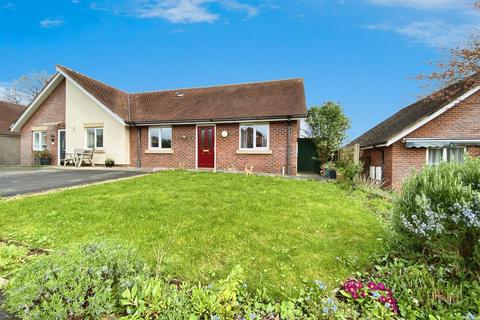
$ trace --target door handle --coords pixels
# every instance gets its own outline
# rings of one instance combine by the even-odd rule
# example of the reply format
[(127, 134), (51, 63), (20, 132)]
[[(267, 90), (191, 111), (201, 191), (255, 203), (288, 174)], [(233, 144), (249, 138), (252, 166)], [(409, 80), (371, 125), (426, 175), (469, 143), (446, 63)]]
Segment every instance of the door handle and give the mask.
[(205, 153), (205, 152), (209, 152), (211, 150), (207, 149), (205, 149), (201, 150)]

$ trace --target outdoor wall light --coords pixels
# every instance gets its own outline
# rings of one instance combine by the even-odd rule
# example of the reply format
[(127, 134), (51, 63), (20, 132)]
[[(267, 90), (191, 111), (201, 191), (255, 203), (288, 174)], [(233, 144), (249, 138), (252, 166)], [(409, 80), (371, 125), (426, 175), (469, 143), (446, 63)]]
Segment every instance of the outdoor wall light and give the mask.
[(228, 137), (228, 131), (225, 130), (221, 132), (221, 136), (224, 138)]
[(56, 140), (55, 139), (54, 133), (53, 135), (52, 133), (50, 138), (52, 143)]

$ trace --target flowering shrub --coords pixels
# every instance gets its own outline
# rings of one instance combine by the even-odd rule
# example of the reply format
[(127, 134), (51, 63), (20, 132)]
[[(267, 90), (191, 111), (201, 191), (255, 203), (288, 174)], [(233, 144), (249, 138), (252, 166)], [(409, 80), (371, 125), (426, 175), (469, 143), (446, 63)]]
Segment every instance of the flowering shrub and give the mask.
[(480, 187), (478, 181), (473, 180), (480, 176), (480, 159), (467, 159), (465, 164), (449, 163), (443, 163), (438, 166), (425, 168), (406, 182), (403, 186), (402, 192), (395, 203), (393, 221), (396, 232), (415, 245), (412, 247), (419, 251), (448, 252), (455, 247), (457, 253), (463, 260), (464, 266), (473, 267), (480, 262), (475, 260), (475, 255), (480, 239)]
[(107, 315), (117, 311), (121, 294), (125, 288), (129, 287), (132, 280), (143, 271), (143, 264), (133, 250), (107, 243), (76, 246), (67, 250), (60, 250), (48, 255), (39, 257), (19, 270), (8, 284), (5, 291), (6, 295), (5, 308), (23, 319), (98, 319), (103, 315)]
[[(394, 299), (392, 290), (386, 287), (384, 283), (380, 282), (376, 283), (371, 280), (366, 283), (360, 280), (352, 279), (347, 281), (343, 284), (341, 292), (343, 296), (357, 304), (361, 309), (365, 309), (369, 312), (373, 310), (377, 310), (382, 314), (387, 315), (393, 313), (398, 313), (398, 308), (397, 301)], [(384, 310), (377, 307), (382, 306)]]
[(280, 319), (292, 320), (297, 319), (337, 319), (348, 313), (348, 308), (329, 293), (325, 284), (317, 279), (313, 285), (301, 290), (297, 296), (283, 300), (278, 300), (268, 295), (264, 289), (253, 291), (249, 290), (247, 284), (243, 282), (243, 271), (240, 267), (236, 267), (227, 278), (206, 286), (184, 283), (180, 286), (172, 285), (162, 279), (142, 276), (137, 279), (132, 287), (125, 290), (121, 302), (124, 307), (124, 315), (121, 319), (127, 320), (140, 319), (156, 319), (160, 318), (203, 319), (219, 320), (224, 319), (241, 319), (245, 320)]

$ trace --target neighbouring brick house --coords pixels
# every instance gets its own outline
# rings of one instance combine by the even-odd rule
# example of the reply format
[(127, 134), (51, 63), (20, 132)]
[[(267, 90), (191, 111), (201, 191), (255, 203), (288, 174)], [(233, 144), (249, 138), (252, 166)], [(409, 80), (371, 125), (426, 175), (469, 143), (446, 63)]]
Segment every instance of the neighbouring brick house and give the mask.
[(297, 145), (300, 119), (306, 117), (306, 110), (303, 80), (295, 79), (199, 88), (179, 89), (140, 93), (126, 93), (65, 67), (57, 66), (57, 72), (12, 128), (12, 132), (21, 132), (21, 163), (27, 165), (33, 164), (35, 152), (47, 149), (52, 156), (53, 164), (60, 164), (66, 152), (71, 152), (75, 149), (95, 149), (94, 163), (103, 164), (106, 158), (113, 158), (118, 165), (142, 167), (205, 169), (241, 171), (252, 168), (254, 172), (296, 175)]
[(351, 144), (359, 144), (361, 152), (360, 159), (364, 162), (366, 174), (372, 179), (384, 181), (385, 186), (397, 189), (401, 187), (402, 182), (415, 170), (419, 169), (425, 165), (435, 165), (443, 161), (463, 161), (464, 155), (468, 153), (472, 156), (480, 156), (480, 73), (447, 87), (401, 110), (354, 140)]
[(25, 106), (12, 103), (5, 101), (0, 101), (0, 165), (16, 165), (20, 164), (20, 133), (15, 133), (10, 131), (10, 126), (15, 122), (25, 109)]

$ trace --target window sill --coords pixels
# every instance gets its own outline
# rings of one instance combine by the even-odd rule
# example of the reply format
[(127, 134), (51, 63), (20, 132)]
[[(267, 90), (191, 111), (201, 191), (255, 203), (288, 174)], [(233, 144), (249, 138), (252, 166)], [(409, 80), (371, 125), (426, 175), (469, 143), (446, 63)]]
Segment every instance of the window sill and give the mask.
[(237, 149), (236, 154), (256, 155), (267, 155), (272, 154), (272, 150), (238, 150)]
[(173, 150), (172, 149), (168, 149), (160, 150), (162, 149), (156, 150), (152, 149), (149, 149), (145, 150), (145, 153), (148, 154), (173, 154)]
[(100, 149), (95, 149), (93, 153), (96, 154), (103, 154), (106, 152), (104, 150)]

